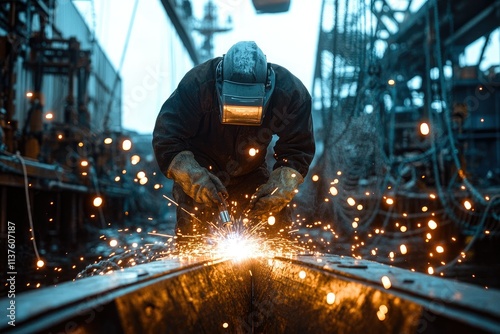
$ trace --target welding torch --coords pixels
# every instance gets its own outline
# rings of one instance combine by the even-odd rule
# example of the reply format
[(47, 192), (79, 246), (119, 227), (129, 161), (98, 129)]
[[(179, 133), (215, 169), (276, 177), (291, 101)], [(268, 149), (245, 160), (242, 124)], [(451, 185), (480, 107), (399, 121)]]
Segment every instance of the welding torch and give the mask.
[(218, 206), (219, 212), (219, 217), (224, 227), (230, 227), (232, 224), (231, 218), (227, 207), (227, 203), (222, 193), (219, 193), (219, 198), (220, 196), (221, 200)]

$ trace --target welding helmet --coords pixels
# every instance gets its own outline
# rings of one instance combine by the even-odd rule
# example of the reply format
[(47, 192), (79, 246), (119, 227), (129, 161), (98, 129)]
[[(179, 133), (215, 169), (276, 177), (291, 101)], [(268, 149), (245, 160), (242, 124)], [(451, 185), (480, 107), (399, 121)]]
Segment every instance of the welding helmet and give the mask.
[(275, 74), (273, 69), (267, 62), (266, 57), (259, 47), (252, 41), (239, 42), (232, 46), (217, 65), (216, 74), (216, 86), (220, 110), (220, 119), (222, 124), (241, 125), (261, 125), (275, 85)]

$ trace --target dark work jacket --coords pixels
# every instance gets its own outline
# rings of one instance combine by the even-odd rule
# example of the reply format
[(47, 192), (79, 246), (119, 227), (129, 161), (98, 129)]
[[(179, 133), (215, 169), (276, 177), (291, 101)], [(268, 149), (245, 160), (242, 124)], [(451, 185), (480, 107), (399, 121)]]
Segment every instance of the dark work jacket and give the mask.
[[(165, 175), (172, 160), (179, 152), (187, 150), (193, 152), (196, 160), (219, 177), (225, 185), (232, 184), (236, 180), (244, 179), (246, 175), (266, 165), (266, 152), (273, 135), (279, 136), (274, 148), (276, 162), (273, 169), (283, 166), (292, 167), (305, 177), (315, 152), (315, 146), (311, 113), (311, 96), (301, 81), (286, 69), (276, 64), (272, 64), (276, 77), (275, 88), (261, 126), (222, 125), (220, 121), (219, 105), (215, 83), (216, 76), (215, 72), (216, 66), (222, 58), (218, 57), (210, 60), (191, 69), (180, 82), (177, 88), (162, 106), (156, 121), (152, 141), (156, 159), (161, 170)], [(252, 157), (249, 153), (251, 148), (257, 149), (258, 153)]]

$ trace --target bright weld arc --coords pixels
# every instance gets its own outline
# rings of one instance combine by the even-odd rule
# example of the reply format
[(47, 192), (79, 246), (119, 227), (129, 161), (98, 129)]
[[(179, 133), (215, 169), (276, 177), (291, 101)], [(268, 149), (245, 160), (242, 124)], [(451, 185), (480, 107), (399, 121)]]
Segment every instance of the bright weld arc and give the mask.
[[(164, 234), (154, 231), (146, 234), (169, 238), (168, 242), (157, 244), (167, 246), (162, 249), (154, 249), (155, 243), (141, 246), (141, 250), (132, 250), (125, 246), (117, 248), (125, 250), (122, 254), (115, 252), (111, 253), (107, 262), (111, 259), (121, 268), (155, 260), (178, 258), (180, 260), (187, 260), (205, 258), (225, 258), (239, 261), (250, 258), (272, 258), (276, 256), (295, 256), (308, 251), (296, 241), (266, 236), (265, 229), (267, 222), (261, 221), (250, 227), (244, 226), (244, 220), (235, 220), (230, 228), (218, 226), (217, 222), (206, 222), (212, 229), (211, 234), (206, 235), (202, 234), (188, 235), (182, 236), (190, 240), (180, 244), (170, 244), (176, 237), (168, 234)], [(79, 278), (89, 276), (113, 273), (117, 269), (104, 262), (97, 262), (78, 274)], [(203, 222), (191, 213), (185, 210), (176, 202), (167, 196), (162, 196), (182, 209), (203, 224)], [(132, 256), (133, 258), (126, 260), (122, 258)], [(273, 193), (279, 189), (275, 188)], [(298, 230), (286, 232), (291, 233)]]

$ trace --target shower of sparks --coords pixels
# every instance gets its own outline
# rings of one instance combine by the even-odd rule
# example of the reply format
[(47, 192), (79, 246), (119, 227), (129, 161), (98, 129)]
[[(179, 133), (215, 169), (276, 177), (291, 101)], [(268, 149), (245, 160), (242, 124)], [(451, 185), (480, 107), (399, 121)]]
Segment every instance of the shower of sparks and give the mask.
[[(121, 238), (113, 234), (103, 237), (106, 246), (112, 246), (111, 255), (102, 257), (79, 274), (80, 277), (98, 274), (106, 274), (127, 267), (163, 259), (176, 259), (189, 262), (199, 260), (228, 259), (239, 261), (250, 258), (272, 258), (276, 256), (317, 255), (332, 253), (351, 256), (357, 259), (371, 259), (396, 265), (411, 266), (411, 270), (424, 272), (430, 275), (444, 275), (442, 268), (446, 268), (452, 255), (447, 244), (452, 242), (458, 245), (460, 241), (456, 236), (449, 237), (448, 241), (443, 238), (441, 229), (449, 224), (434, 203), (440, 198), (432, 193), (412, 207), (403, 209), (393, 185), (387, 185), (387, 193), (379, 194), (369, 191), (356, 194), (352, 193), (346, 194), (343, 189), (344, 175), (339, 170), (334, 180), (325, 182), (324, 202), (343, 211), (341, 221), (308, 221), (306, 217), (298, 215), (292, 226), (271, 234), (269, 230), (276, 230), (280, 222), (273, 216), (266, 220), (250, 224), (247, 219), (231, 217), (233, 223), (225, 226), (218, 221), (202, 221), (182, 207), (172, 199), (163, 195), (171, 204), (179, 207), (191, 216), (198, 228), (190, 235), (175, 235), (138, 228), (131, 231), (123, 230), (124, 233), (148, 234), (148, 242), (136, 239)], [(374, 210), (387, 210), (392, 213), (383, 224), (379, 224), (372, 214)], [(463, 209), (473, 211), (473, 204), (468, 200), (464, 200), (460, 203)], [(384, 288), (390, 288), (391, 284), (390, 279), (385, 276), (381, 279)], [(455, 262), (463, 264), (466, 260), (466, 252), (462, 252)], [(426, 260), (416, 263), (412, 260), (423, 253)], [(327, 178), (314, 174), (311, 181), (316, 182)], [(207, 231), (204, 235), (199, 227), (206, 227)], [(485, 229), (483, 234), (490, 234), (490, 229)], [(387, 312), (382, 312), (380, 317), (385, 318)], [(237, 207), (237, 202), (229, 204)]]
[[(100, 259), (87, 267), (77, 275), (77, 279), (89, 276), (109, 274), (127, 267), (159, 260), (172, 259), (189, 262), (199, 260), (229, 259), (235, 261), (239, 261), (250, 258), (271, 258), (277, 256), (291, 257), (297, 255), (309, 254), (313, 252), (296, 240), (292, 240), (291, 235), (298, 230), (291, 231), (283, 229), (271, 235), (267, 235), (267, 228), (277, 223), (275, 217), (269, 217), (269, 219), (251, 225), (247, 219), (233, 219), (232, 224), (221, 224), (217, 222), (204, 222), (209, 228), (209, 233), (177, 236), (158, 232), (144, 232), (151, 237), (158, 237), (158, 242), (148, 243), (126, 240), (119, 241), (117, 237), (107, 239), (105, 235), (101, 237), (113, 250), (109, 256)], [(143, 229), (130, 230), (126, 228), (117, 231), (123, 233), (127, 233), (127, 236), (140, 235)], [(165, 196), (173, 204), (179, 206), (176, 202)], [(191, 212), (191, 217), (196, 218)]]
[(249, 258), (268, 258), (276, 256), (292, 256), (306, 253), (306, 249), (299, 246), (297, 242), (278, 236), (267, 236), (265, 230), (266, 226), (270, 224), (266, 220), (252, 226), (247, 226), (243, 219), (236, 219), (231, 226), (223, 226), (219, 227), (216, 223), (209, 223), (212, 230), (210, 234), (204, 235), (183, 236), (185, 240), (178, 243), (176, 255), (181, 259), (186, 258), (196, 258), (196, 257), (213, 259), (220, 258), (236, 260), (241, 260)]

